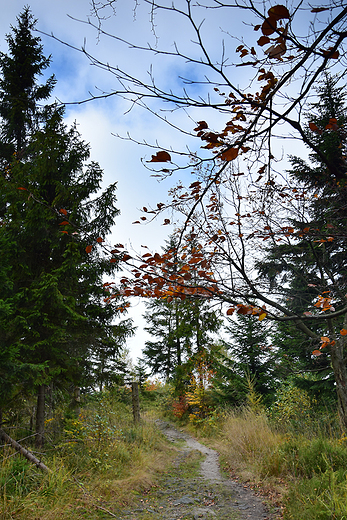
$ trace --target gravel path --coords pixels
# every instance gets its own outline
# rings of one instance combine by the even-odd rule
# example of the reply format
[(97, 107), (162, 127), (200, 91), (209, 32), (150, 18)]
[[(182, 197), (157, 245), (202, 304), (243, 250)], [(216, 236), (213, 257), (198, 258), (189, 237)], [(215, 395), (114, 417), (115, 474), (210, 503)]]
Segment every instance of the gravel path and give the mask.
[[(239, 484), (223, 478), (220, 472), (217, 452), (201, 444), (187, 434), (179, 431), (170, 424), (157, 419), (156, 424), (171, 442), (180, 441), (178, 455), (174, 462), (171, 470), (161, 479), (159, 487), (153, 488), (147, 493), (140, 497), (131, 510), (122, 511), (118, 520), (261, 520), (273, 518), (259, 498), (253, 495), (251, 491)], [(201, 454), (205, 457), (199, 468), (195, 475), (191, 468), (187, 475), (187, 469), (192, 462), (201, 459)]]

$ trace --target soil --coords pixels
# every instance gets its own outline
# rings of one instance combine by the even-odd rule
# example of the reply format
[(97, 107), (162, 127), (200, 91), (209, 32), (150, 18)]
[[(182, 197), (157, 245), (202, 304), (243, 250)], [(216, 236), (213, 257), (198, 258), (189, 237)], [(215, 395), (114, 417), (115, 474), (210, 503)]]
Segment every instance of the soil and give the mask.
[(219, 457), (217, 452), (203, 445), (187, 434), (178, 430), (165, 421), (157, 420), (157, 425), (168, 439), (177, 446), (178, 454), (170, 470), (162, 477), (158, 486), (138, 497), (131, 509), (120, 511), (119, 520), (264, 520), (274, 520), (276, 515), (270, 513), (266, 505), (246, 487), (241, 484), (225, 478), (221, 475), (218, 461)]

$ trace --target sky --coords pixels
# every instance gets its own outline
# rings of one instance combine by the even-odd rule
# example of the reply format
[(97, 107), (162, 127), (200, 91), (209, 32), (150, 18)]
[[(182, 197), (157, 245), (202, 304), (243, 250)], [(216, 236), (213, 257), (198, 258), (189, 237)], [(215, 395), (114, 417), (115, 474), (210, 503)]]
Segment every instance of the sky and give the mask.
[[(97, 161), (104, 171), (104, 187), (113, 182), (118, 181), (117, 199), (121, 215), (117, 218), (109, 240), (111, 244), (122, 243), (130, 251), (140, 251), (142, 245), (146, 245), (152, 250), (158, 250), (164, 245), (169, 233), (174, 229), (170, 226), (163, 226), (162, 221), (141, 227), (131, 224), (141, 216), (140, 209), (144, 206), (156, 206), (157, 202), (164, 202), (167, 198), (167, 191), (172, 184), (171, 180), (160, 183), (144, 167), (141, 160), (149, 160), (155, 151), (148, 150), (144, 147), (116, 137), (112, 133), (127, 136), (128, 132), (140, 141), (144, 139), (154, 142), (157, 137), (158, 125), (144, 110), (133, 110), (125, 115), (130, 106), (119, 99), (111, 98), (107, 100), (77, 105), (67, 105), (65, 122), (70, 125), (76, 120), (81, 137), (91, 145), (91, 159)], [(38, 19), (37, 29), (48, 34), (54, 33), (57, 38), (79, 48), (86, 44), (89, 51), (107, 58), (109, 53), (108, 45), (102, 41), (98, 41), (96, 30), (69, 18), (74, 17), (86, 20), (90, 11), (89, 0), (58, 1), (34, 0), (27, 4), (17, 0), (12, 0), (2, 7), (2, 14), (0, 20), (0, 51), (7, 53), (7, 46), (4, 36), (10, 32), (10, 25), (16, 25), (16, 17), (25, 5), (29, 5), (34, 16)], [(65, 103), (82, 100), (89, 97), (89, 91), (98, 92), (97, 88), (111, 89), (113, 85), (109, 74), (91, 65), (84, 55), (47, 36), (40, 34), (46, 56), (52, 54), (52, 63), (48, 73), (56, 75), (57, 83), (53, 96)], [(133, 359), (141, 355), (141, 350), (149, 336), (143, 331), (144, 321), (141, 316), (145, 309), (143, 301), (134, 301), (129, 314), (138, 328), (135, 336), (127, 342)], [(132, 24), (132, 16), (126, 22)]]
[[(129, 252), (140, 252), (142, 244), (154, 251), (165, 245), (165, 241), (173, 230), (173, 226), (162, 226), (164, 216), (158, 221), (145, 226), (131, 224), (140, 218), (142, 206), (150, 207), (168, 200), (167, 191), (180, 181), (189, 184), (191, 177), (189, 170), (159, 183), (145, 167), (151, 155), (162, 147), (178, 149), (198, 149), (202, 143), (165, 124), (149, 112), (118, 97), (112, 97), (79, 104), (77, 102), (90, 98), (90, 93), (97, 95), (119, 87), (110, 72), (94, 66), (80, 50), (83, 46), (87, 52), (106, 63), (125, 68), (138, 77), (148, 81), (148, 72), (152, 63), (156, 81), (166, 89), (180, 87), (178, 77), (189, 75), (194, 78), (198, 72), (193, 65), (188, 65), (183, 60), (179, 63), (170, 56), (153, 55), (146, 51), (136, 52), (116, 39), (101, 35), (87, 22), (91, 12), (89, 0), (32, 0), (28, 4), (38, 21), (37, 25), (46, 55), (52, 54), (52, 64), (48, 72), (56, 75), (57, 85), (53, 94), (56, 99), (66, 104), (66, 123), (71, 124), (76, 121), (82, 138), (91, 145), (91, 159), (97, 161), (104, 171), (104, 186), (118, 181), (118, 204), (121, 214), (116, 220), (109, 240), (111, 244), (123, 243)], [(105, 12), (104, 29), (117, 36), (139, 44), (157, 45), (170, 52), (174, 51), (173, 42), (178, 39), (181, 50), (198, 59), (197, 47), (185, 21), (168, 11), (154, 20), (155, 30), (154, 34), (148, 3), (139, 2), (134, 12), (135, 0), (117, 0), (115, 17), (110, 11)], [(219, 10), (210, 13), (203, 24), (203, 33), (209, 54), (216, 58), (221, 54), (221, 40), (225, 38), (226, 52), (235, 51), (236, 43), (229, 35), (242, 37), (246, 33), (256, 40), (253, 29), (234, 16), (227, 25), (228, 33), (220, 29)], [(16, 0), (3, 3), (0, 21), (0, 51), (7, 52), (7, 45), (4, 37), (10, 30), (10, 25), (16, 25), (16, 17), (27, 3)], [(128, 343), (133, 359), (140, 356), (144, 343), (149, 337), (143, 329), (144, 321), (141, 317), (144, 311), (144, 303), (136, 300), (129, 314), (138, 328), (136, 334)], [(171, 122), (191, 133), (195, 122), (208, 117), (192, 110), (190, 119), (184, 112), (168, 112)], [(249, 81), (241, 67), (237, 72), (240, 83)], [(211, 126), (217, 122), (218, 115), (209, 114)], [(144, 142), (159, 146), (153, 149), (143, 146)], [(151, 106), (154, 111), (158, 111), (159, 107), (154, 100)], [(202, 22), (203, 13), (197, 22)]]
[[(52, 98), (67, 104), (65, 121), (69, 125), (76, 121), (81, 136), (91, 147), (91, 159), (98, 162), (104, 171), (104, 186), (118, 181), (117, 198), (121, 214), (117, 218), (109, 240), (111, 244), (122, 243), (130, 253), (140, 251), (143, 244), (153, 251), (159, 251), (175, 227), (162, 225), (164, 217), (145, 226), (132, 224), (140, 218), (142, 206), (155, 207), (158, 202), (168, 201), (167, 191), (180, 181), (190, 183), (190, 173), (181, 174), (175, 179), (170, 178), (160, 182), (151, 175), (144, 165), (159, 148), (149, 148), (127, 139), (117, 138), (115, 134), (125, 138), (129, 135), (139, 143), (147, 142), (169, 148), (184, 149), (188, 146), (192, 149), (200, 147), (200, 142), (186, 136), (169, 127), (144, 109), (135, 107), (118, 96), (80, 104), (75, 103), (90, 98), (91, 91), (95, 96), (118, 86), (110, 73), (92, 65), (85, 55), (78, 51), (83, 47), (91, 54), (104, 62), (125, 67), (146, 80), (152, 61), (156, 77), (166, 88), (172, 84), (176, 88), (178, 75), (187, 75), (187, 65), (183, 62), (179, 64), (169, 57), (150, 56), (145, 52), (136, 53), (121, 43), (104, 36), (98, 37), (97, 31), (87, 23), (91, 13), (90, 0), (33, 0), (26, 2), (12, 0), (3, 4), (0, 22), (0, 51), (7, 53), (5, 37), (10, 31), (10, 25), (16, 26), (16, 18), (25, 5), (29, 5), (35, 18), (44, 49), (44, 54), (53, 56), (47, 75), (55, 74), (57, 82)], [(117, 9), (116, 16), (110, 16), (110, 12), (105, 13), (104, 29), (113, 34), (139, 43), (148, 42), (172, 50), (172, 43), (179, 36), (180, 46), (197, 57), (196, 45), (192, 43), (184, 20), (165, 13), (161, 20), (156, 19), (156, 35), (153, 34), (148, 5), (142, 5), (134, 12), (135, 0), (120, 0), (116, 3)], [(142, 316), (145, 310), (144, 302), (134, 298), (127, 317), (132, 317), (137, 328), (135, 336), (128, 340), (127, 346), (134, 360), (140, 356), (146, 340), (151, 338), (143, 329), (146, 324)], [(220, 42), (212, 31), (216, 21), (211, 14), (206, 27), (206, 35), (211, 53), (220, 53)], [(190, 132), (196, 124), (183, 113), (170, 113), (170, 119)], [(194, 67), (189, 66), (189, 74), (194, 77)], [(193, 113), (196, 122), (202, 116), (198, 113)], [(151, 107), (156, 111), (159, 107), (154, 102)]]

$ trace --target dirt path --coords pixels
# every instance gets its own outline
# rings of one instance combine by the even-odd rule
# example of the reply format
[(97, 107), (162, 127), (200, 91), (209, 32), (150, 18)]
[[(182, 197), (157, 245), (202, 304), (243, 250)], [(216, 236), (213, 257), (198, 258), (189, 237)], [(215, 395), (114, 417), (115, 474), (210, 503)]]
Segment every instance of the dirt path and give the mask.
[(119, 520), (257, 520), (273, 519), (261, 500), (240, 484), (233, 482), (222, 477), (219, 468), (217, 452), (203, 445), (188, 435), (179, 431), (167, 422), (157, 420), (156, 424), (171, 442), (179, 442), (178, 455), (173, 464), (172, 468), (162, 479), (159, 487), (153, 489), (148, 493), (139, 498), (138, 503), (129, 510), (120, 512)]

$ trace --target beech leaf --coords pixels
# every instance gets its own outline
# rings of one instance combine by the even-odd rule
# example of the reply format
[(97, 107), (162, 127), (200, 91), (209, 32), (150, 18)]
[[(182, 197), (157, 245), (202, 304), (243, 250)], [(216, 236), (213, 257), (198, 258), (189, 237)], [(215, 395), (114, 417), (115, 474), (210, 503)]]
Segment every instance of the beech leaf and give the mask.
[(270, 38), (266, 36), (261, 36), (257, 42), (259, 46), (262, 46), (270, 42)]
[(88, 245), (85, 250), (86, 250), (87, 253), (90, 253), (92, 250), (93, 246), (92, 245)]
[(169, 153), (165, 151), (158, 151), (156, 155), (152, 155), (152, 159), (149, 161), (147, 162), (171, 162), (171, 157)]
[(285, 6), (281, 5), (277, 5), (272, 7), (268, 10), (268, 14), (270, 18), (275, 18), (276, 20), (285, 19), (289, 19), (290, 15), (288, 10)]
[(230, 148), (222, 153), (220, 157), (222, 160), (227, 161), (231, 161), (235, 159), (238, 155), (238, 148)]

